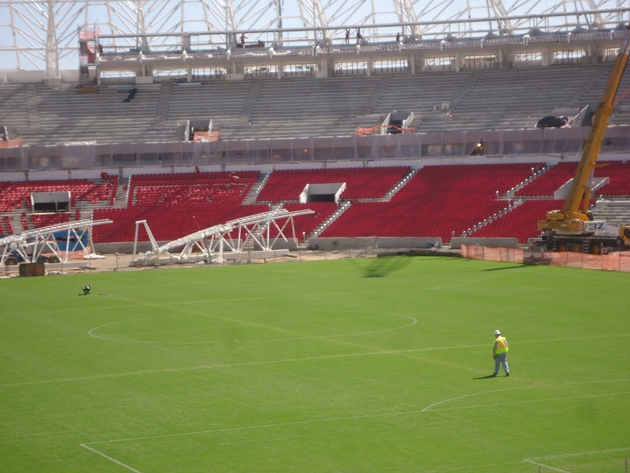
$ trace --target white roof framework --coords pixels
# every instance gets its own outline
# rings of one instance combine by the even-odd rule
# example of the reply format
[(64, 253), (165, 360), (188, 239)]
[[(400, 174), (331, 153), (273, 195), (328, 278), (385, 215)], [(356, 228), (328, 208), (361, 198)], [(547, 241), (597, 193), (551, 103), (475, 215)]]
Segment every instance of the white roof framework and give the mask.
[(566, 32), (578, 29), (612, 29), (628, 19), (629, 0), (563, 0), (547, 3), (536, 0), (182, 0), (0, 0), (0, 63), (5, 70), (43, 70), (49, 78), (64, 70), (78, 68), (78, 29), (96, 30), (101, 35), (115, 35), (114, 46), (123, 49), (154, 50), (177, 50), (182, 44), (173, 44), (172, 34), (191, 33), (190, 40), (215, 48), (225, 47), (236, 42), (240, 34), (245, 34), (248, 40), (283, 43), (289, 38), (292, 43), (313, 46), (319, 41), (342, 41), (347, 29), (362, 28), (363, 37), (373, 42), (391, 38), (399, 31), (416, 39), (440, 40), (449, 35), (463, 38), (510, 34), (525, 34), (534, 28), (544, 32)]
[[(280, 240), (286, 242), (290, 240), (296, 241), (294, 222), (293, 218), (299, 216), (313, 214), (312, 210), (308, 209), (292, 211), (280, 208), (272, 211), (253, 215), (233, 220), (201, 230), (159, 246), (152, 233), (146, 220), (136, 221), (136, 228), (132, 261), (133, 265), (160, 264), (166, 264), (170, 262), (224, 262), (226, 252), (238, 254), (252, 247), (264, 253), (272, 252), (275, 244)], [(141, 225), (146, 229), (153, 249), (136, 258), (139, 229)]]
[[(36, 262), (45, 254), (51, 254), (47, 262), (68, 262), (73, 251), (82, 251), (85, 257), (95, 257), (93, 250), (94, 246), (91, 239), (91, 228), (94, 226), (113, 223), (109, 219), (95, 220), (87, 219), (66, 223), (62, 223), (27, 231), (0, 239), (1, 254), (0, 259), (0, 267), (10, 263), (25, 262), (32, 263)], [(65, 245), (65, 250), (61, 250), (57, 237), (61, 232)], [(88, 246), (84, 243), (87, 238)]]

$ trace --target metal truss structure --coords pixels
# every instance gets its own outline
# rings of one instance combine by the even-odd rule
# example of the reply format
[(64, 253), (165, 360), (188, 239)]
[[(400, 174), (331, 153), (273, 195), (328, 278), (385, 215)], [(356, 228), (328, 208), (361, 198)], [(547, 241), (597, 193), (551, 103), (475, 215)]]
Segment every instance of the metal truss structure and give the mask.
[[(94, 247), (91, 236), (91, 228), (94, 226), (113, 223), (109, 219), (95, 220), (87, 219), (66, 223), (57, 224), (23, 232), (0, 239), (0, 247), (2, 252), (0, 258), (0, 266), (15, 264), (22, 262), (32, 263), (40, 261), (45, 255), (49, 255), (45, 261), (52, 263), (68, 263), (72, 252), (77, 251), (82, 251), (85, 258), (96, 257), (93, 251)], [(66, 249), (60, 249), (60, 241)], [(85, 246), (86, 238), (88, 244)]]
[(414, 40), (440, 40), (453, 37), (461, 39), (492, 37), (506, 35), (524, 35), (533, 30), (550, 33), (605, 29), (612, 30), (628, 19), (630, 0), (562, 0), (548, 4), (533, 0), (375, 0), (213, 0), (0, 0), (0, 63), (5, 70), (44, 70), (48, 79), (58, 78), (62, 70), (78, 69), (78, 30), (89, 29), (109, 39), (111, 46), (117, 50), (158, 51), (182, 50), (182, 43), (173, 44), (172, 34), (184, 35), (191, 46), (202, 45), (208, 49), (228, 48), (237, 43), (243, 34), (249, 42), (261, 41), (270, 44), (311, 46), (343, 42), (347, 30), (351, 30), (353, 40), (361, 28), (362, 36), (371, 42), (390, 41), (399, 33)]
[[(294, 217), (313, 214), (312, 210), (308, 209), (292, 211), (280, 208), (269, 212), (252, 215), (207, 228), (159, 246), (152, 233), (146, 220), (137, 221), (131, 265), (152, 265), (167, 264), (175, 262), (179, 263), (214, 262), (223, 263), (227, 257), (226, 252), (233, 256), (238, 255), (253, 248), (259, 252), (259, 256), (271, 256), (275, 244), (280, 240), (286, 242), (290, 240), (296, 241), (294, 222)], [(138, 238), (140, 226), (144, 226), (151, 243), (152, 249), (137, 257)], [(289, 229), (291, 233), (287, 235)]]

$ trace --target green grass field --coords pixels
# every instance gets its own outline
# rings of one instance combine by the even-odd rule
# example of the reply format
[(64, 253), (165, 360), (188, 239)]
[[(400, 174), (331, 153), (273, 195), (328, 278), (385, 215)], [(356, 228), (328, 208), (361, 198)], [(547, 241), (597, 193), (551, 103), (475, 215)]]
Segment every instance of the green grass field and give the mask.
[[(624, 460), (630, 453), (630, 274), (428, 257), (388, 258), (160, 270), (1, 280), (0, 289), (0, 472), (218, 473), (255, 472), (539, 472), (624, 472)], [(509, 338), (511, 377), (491, 378), (493, 331), (498, 328)], [(79, 297), (83, 283), (92, 284), (92, 295)]]

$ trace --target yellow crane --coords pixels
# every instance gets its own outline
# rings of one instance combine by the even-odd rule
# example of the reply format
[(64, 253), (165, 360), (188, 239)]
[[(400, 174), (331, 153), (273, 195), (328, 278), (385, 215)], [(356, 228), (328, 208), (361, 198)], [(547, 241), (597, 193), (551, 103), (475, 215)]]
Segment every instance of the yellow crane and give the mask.
[[(588, 210), (592, 190), (589, 186), (610, 116), (613, 110), (613, 103), (630, 54), (630, 38), (626, 37), (617, 56), (603, 96), (594, 114), (591, 130), (586, 141), (578, 168), (562, 210), (554, 210), (547, 213), (546, 220), (538, 220), (538, 230), (542, 232), (548, 249), (554, 251), (573, 251), (600, 254), (603, 248), (621, 249), (626, 246), (630, 246), (630, 227), (625, 226), (609, 228), (605, 221), (593, 221)], [(583, 206), (581, 210), (580, 205), (583, 200)]]

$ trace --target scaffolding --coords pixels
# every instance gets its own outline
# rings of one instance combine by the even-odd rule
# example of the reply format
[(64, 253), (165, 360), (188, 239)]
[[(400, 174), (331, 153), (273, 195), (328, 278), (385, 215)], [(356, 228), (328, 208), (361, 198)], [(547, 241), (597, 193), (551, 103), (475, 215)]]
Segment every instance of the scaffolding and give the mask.
[[(131, 265), (136, 266), (157, 265), (175, 263), (222, 263), (227, 259), (242, 258), (242, 253), (254, 251), (255, 257), (264, 258), (279, 254), (274, 247), (278, 241), (298, 243), (295, 233), (294, 217), (313, 214), (311, 209), (291, 211), (281, 208), (278, 209), (233, 220), (201, 230), (159, 246), (146, 220), (136, 221), (136, 227)], [(142, 254), (138, 254), (138, 238), (141, 225), (146, 230), (152, 249)], [(287, 253), (286, 249), (280, 251)]]
[(11, 235), (0, 239), (0, 266), (13, 265), (20, 263), (32, 263), (44, 260), (50, 263), (68, 263), (72, 255), (76, 252), (82, 252), (85, 259), (98, 258), (93, 250), (94, 246), (91, 235), (91, 228), (95, 226), (113, 223), (110, 219), (95, 220), (88, 219), (65, 223), (61, 223), (23, 232), (19, 234)]

